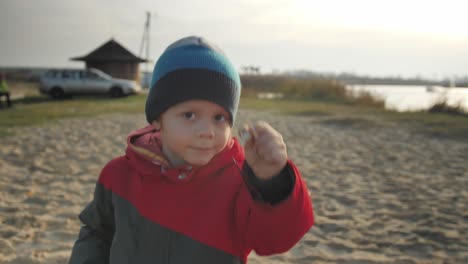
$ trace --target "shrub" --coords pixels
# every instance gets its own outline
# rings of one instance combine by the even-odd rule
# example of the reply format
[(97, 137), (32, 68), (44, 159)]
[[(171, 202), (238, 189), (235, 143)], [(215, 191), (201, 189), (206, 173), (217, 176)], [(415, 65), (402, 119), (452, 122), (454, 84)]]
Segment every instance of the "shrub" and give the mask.
[(448, 104), (446, 100), (445, 101), (441, 101), (436, 103), (429, 108), (428, 111), (430, 113), (443, 113), (453, 115), (467, 116), (468, 118), (468, 113), (466, 113), (464, 109), (460, 104), (453, 106)]
[(284, 81), (283, 81), (279, 87), (279, 92), (283, 93), (286, 98), (301, 99), (317, 100), (324, 101), (340, 101), (340, 99), (346, 98), (346, 89), (344, 85), (335, 81), (322, 79), (312, 80), (289, 79)]
[(344, 84), (335, 80), (324, 78), (317, 78), (311, 79), (282, 75), (243, 75), (241, 78), (243, 87), (242, 93), (244, 97), (251, 97), (258, 93), (264, 92), (279, 93), (283, 94), (285, 99), (317, 101), (361, 105), (384, 108), (384, 100), (376, 97), (369, 93), (365, 92), (353, 93), (349, 93)]
[(385, 99), (375, 95), (368, 91), (360, 91), (356, 92), (350, 92), (348, 93), (348, 97), (349, 99), (351, 104), (361, 105), (379, 108), (385, 108)]

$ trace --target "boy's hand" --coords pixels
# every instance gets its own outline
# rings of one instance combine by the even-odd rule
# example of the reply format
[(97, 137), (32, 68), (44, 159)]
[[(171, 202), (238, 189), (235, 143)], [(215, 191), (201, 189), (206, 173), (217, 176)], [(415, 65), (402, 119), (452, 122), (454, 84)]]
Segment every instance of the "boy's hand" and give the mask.
[(266, 180), (270, 179), (281, 172), (287, 162), (287, 151), (286, 146), (280, 133), (273, 128), (266, 122), (260, 121), (252, 126), (244, 125), (244, 128), (240, 132), (240, 140), (244, 147), (246, 159), (247, 162), (257, 177), (262, 180)]

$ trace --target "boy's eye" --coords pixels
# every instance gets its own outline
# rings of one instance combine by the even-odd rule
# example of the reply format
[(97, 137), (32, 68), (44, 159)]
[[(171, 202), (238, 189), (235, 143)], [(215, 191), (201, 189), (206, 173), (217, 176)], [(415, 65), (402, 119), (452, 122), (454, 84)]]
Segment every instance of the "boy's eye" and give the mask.
[(195, 116), (196, 115), (192, 112), (185, 112), (184, 115), (185, 118), (189, 119), (193, 119)]
[(219, 122), (223, 122), (226, 121), (226, 117), (224, 115), (220, 114), (219, 114), (214, 117), (215, 121)]

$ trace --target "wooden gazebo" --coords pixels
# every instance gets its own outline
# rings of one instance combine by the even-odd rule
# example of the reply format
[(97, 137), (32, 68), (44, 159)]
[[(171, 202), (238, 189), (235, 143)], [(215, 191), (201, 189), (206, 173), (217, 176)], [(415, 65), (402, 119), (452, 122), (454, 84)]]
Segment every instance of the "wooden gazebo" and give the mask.
[(113, 39), (111, 39), (87, 55), (84, 56), (71, 58), (71, 60), (78, 61), (84, 61), (86, 64), (86, 68), (96, 68), (112, 76), (112, 77), (139, 81), (139, 63), (147, 62), (147, 60), (140, 58), (133, 54)]

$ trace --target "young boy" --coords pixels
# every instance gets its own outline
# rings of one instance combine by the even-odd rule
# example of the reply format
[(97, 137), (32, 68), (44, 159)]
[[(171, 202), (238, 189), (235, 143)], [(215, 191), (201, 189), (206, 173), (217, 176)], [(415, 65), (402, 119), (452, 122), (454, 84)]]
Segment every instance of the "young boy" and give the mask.
[(150, 125), (132, 133), (128, 137), (126, 155), (110, 161), (101, 172), (95, 191), (93, 200), (79, 215), (84, 225), (74, 246), (70, 263), (246, 263), (249, 253), (254, 249), (258, 255), (268, 255), (287, 251), (310, 229), (314, 221), (311, 202), (307, 189), (296, 166), (288, 159), (285, 144), (280, 134), (264, 121), (244, 128), (245, 134), (251, 135), (243, 148), (231, 134), (240, 98), (241, 86), (239, 75), (221, 50), (203, 38), (197, 37), (188, 37), (177, 41), (167, 48), (156, 63), (146, 104), (146, 118)]

